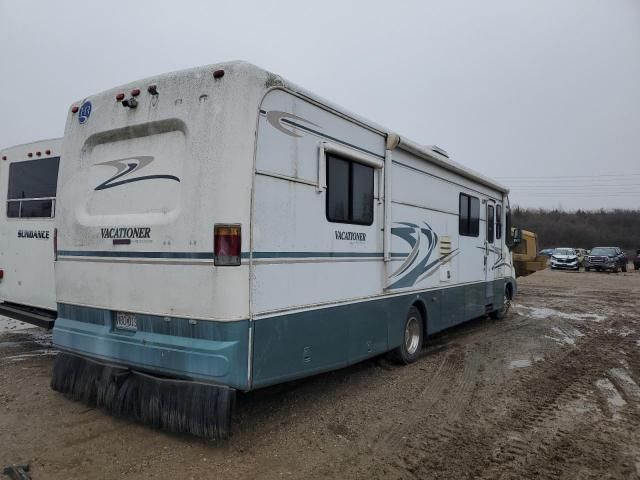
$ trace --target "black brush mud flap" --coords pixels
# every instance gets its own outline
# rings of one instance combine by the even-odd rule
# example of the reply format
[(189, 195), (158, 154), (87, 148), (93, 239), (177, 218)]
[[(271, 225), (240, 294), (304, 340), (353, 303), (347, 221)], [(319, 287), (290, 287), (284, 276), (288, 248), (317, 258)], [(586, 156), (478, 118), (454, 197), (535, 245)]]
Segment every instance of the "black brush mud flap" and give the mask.
[(235, 404), (236, 389), (225, 386), (215, 385), (188, 380), (162, 377), (121, 366), (105, 364), (91, 359), (61, 351), (55, 359), (51, 383), (51, 388), (86, 404), (104, 409), (112, 415), (131, 419), (152, 427), (178, 433), (187, 433), (210, 440), (225, 440), (231, 435), (232, 417)]

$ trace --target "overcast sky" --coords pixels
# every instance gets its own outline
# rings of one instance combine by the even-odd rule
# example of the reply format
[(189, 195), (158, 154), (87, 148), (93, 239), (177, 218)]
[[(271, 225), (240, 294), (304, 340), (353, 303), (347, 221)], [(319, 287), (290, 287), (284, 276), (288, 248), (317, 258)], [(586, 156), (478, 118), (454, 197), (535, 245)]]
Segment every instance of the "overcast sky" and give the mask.
[(559, 207), (566, 209), (612, 207), (640, 208), (640, 0), (600, 0), (336, 1), (112, 1), (108, 2), (0, 0), (0, 146), (4, 147), (49, 137), (62, 136), (67, 109), (74, 100), (139, 78), (180, 69), (234, 59), (248, 60), (422, 144), (436, 144), (448, 150), (452, 158), (512, 187), (512, 203), (524, 206)]

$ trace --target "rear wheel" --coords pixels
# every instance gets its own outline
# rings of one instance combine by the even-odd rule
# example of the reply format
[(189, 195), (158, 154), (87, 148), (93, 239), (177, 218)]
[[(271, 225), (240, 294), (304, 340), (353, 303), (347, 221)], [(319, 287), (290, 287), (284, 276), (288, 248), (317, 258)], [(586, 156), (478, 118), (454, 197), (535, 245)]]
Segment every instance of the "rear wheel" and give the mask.
[(627, 271), (627, 266), (625, 263), (622, 267), (622, 271), (626, 273)]
[(418, 358), (423, 345), (424, 333), (424, 322), (421, 313), (414, 305), (409, 310), (405, 319), (403, 332), (404, 332), (402, 344), (391, 352), (392, 359), (399, 364), (409, 364), (415, 362)]

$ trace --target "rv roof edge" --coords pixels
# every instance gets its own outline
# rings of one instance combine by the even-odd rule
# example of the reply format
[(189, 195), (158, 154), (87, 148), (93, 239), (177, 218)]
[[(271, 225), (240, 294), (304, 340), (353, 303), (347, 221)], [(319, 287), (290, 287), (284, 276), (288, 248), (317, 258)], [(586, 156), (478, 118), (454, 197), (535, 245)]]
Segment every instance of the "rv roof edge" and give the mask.
[(432, 162), (439, 166), (491, 188), (499, 191), (505, 194), (509, 194), (509, 189), (505, 186), (500, 184), (469, 168), (460, 164), (429, 148), (424, 147), (401, 136), (398, 148), (402, 149), (408, 152)]
[(41, 139), (43, 140), (32, 141), (14, 145), (4, 147), (0, 148), (0, 151), (5, 152), (3, 151), (11, 150), (22, 147), (50, 142), (61, 142), (63, 137), (50, 137), (52, 138)]

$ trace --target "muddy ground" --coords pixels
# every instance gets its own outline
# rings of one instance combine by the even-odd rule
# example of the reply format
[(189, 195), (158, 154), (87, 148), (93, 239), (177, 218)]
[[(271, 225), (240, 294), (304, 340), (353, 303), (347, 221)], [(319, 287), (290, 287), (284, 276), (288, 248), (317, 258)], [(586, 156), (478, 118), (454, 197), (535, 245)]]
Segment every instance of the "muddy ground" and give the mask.
[(111, 417), (52, 392), (48, 385), (54, 355), (47, 332), (6, 327), (0, 335), (0, 465), (29, 462), (34, 479), (199, 478), (241, 479), (324, 478), (430, 478), (465, 479), (546, 478), (639, 479), (640, 471), (640, 273), (616, 274), (543, 271), (520, 280), (520, 293), (506, 320), (479, 319), (430, 339), (421, 360), (410, 366), (398, 367), (378, 358), (346, 369), (244, 395), (239, 398), (233, 439), (223, 444), (208, 444), (190, 437), (167, 434)]

